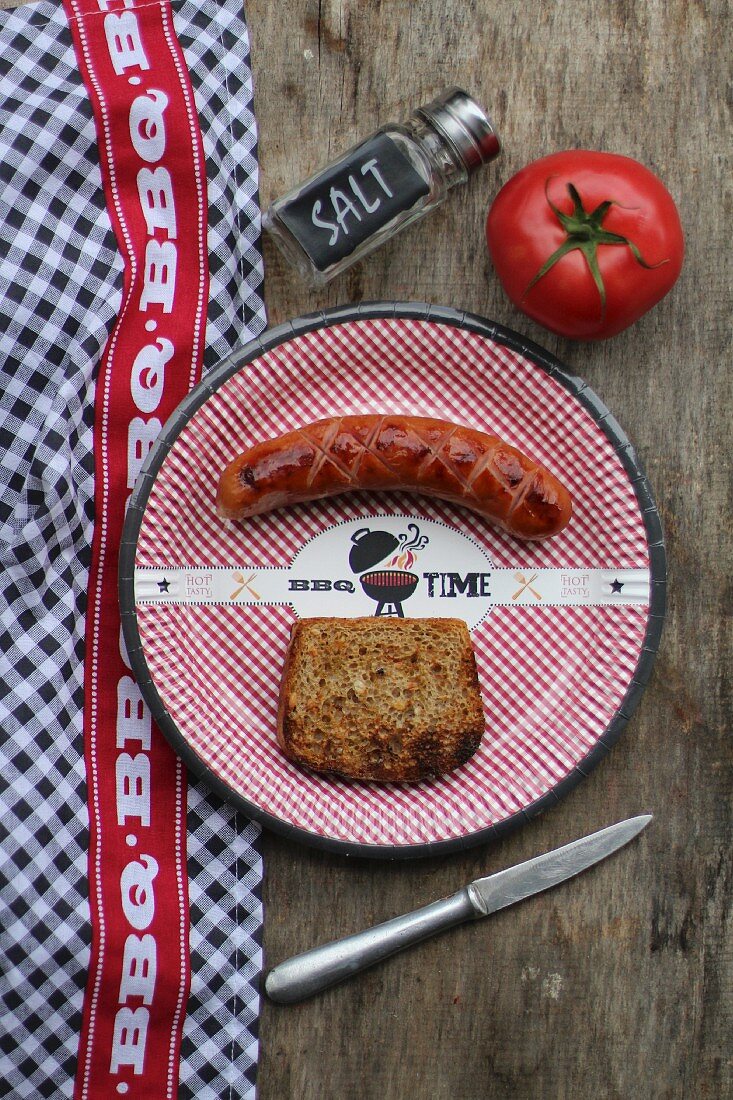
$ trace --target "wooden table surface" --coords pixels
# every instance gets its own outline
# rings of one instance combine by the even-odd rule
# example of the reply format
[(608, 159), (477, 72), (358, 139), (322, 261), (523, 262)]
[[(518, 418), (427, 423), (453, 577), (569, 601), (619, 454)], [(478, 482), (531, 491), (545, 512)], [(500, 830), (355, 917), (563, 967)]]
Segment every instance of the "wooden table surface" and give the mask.
[[(451, 82), (463, 85), (491, 110), (504, 142), (503, 156), (425, 221), (319, 294), (305, 289), (266, 243), (267, 301), (271, 324), (324, 306), (381, 298), (430, 301), (472, 310), (516, 329), (551, 350), (602, 396), (630, 436), (649, 475), (662, 516), (669, 554), (669, 613), (650, 687), (626, 732), (606, 760), (555, 809), (498, 843), (434, 860), (382, 863), (321, 854), (268, 833), (264, 838), (267, 964), (452, 892), (465, 882), (642, 811), (654, 811), (654, 823), (632, 847), (564, 888), (431, 941), (308, 1003), (286, 1009), (262, 1003), (259, 1100), (588, 1100), (716, 1100), (733, 1096), (731, 884), (731, 585), (730, 149), (724, 87), (730, 44), (728, 3), (679, 0), (556, 0), (534, 5), (473, 0), (248, 0), (265, 204), (381, 122), (400, 118)], [(679, 204), (688, 245), (685, 269), (672, 294), (631, 329), (606, 344), (574, 344), (547, 333), (511, 308), (492, 273), (483, 244), (484, 211), (501, 184), (528, 161), (552, 151), (583, 146), (633, 155), (661, 175)]]
[[(555, 809), (499, 843), (427, 861), (383, 863), (325, 855), (270, 834), (265, 837), (265, 948), (268, 965), (331, 937), (339, 937), (455, 890), (465, 882), (644, 810), (655, 812), (655, 822), (631, 848), (564, 888), (432, 941), (300, 1007), (262, 1006), (260, 1100), (401, 1100), (707, 1098), (731, 1097), (731, 897), (730, 569), (730, 149), (724, 100), (724, 66), (730, 45), (725, 4), (667, 0), (526, 4), (448, 0), (248, 0), (260, 137), (262, 201), (266, 204), (381, 122), (401, 118), (451, 82), (463, 85), (491, 110), (504, 142), (504, 154), (429, 218), (319, 294), (305, 288), (266, 242), (267, 302), (271, 324), (320, 307), (379, 298), (422, 300), (466, 308), (514, 328), (551, 350), (603, 397), (635, 444), (660, 506), (669, 552), (669, 613), (651, 684), (629, 727), (606, 760)], [(485, 209), (500, 185), (527, 161), (553, 151), (581, 146), (629, 154), (659, 173), (678, 202), (687, 238), (687, 263), (673, 293), (634, 327), (609, 342), (587, 345), (557, 339), (514, 311), (491, 272), (482, 237)]]

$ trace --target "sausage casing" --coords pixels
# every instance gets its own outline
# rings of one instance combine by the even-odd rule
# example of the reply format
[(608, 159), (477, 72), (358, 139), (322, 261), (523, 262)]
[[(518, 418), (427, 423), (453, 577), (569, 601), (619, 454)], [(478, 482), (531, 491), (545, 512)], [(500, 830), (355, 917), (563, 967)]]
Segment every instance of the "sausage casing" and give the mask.
[(441, 498), (471, 509), (522, 539), (542, 539), (556, 534), (566, 526), (573, 508), (568, 490), (546, 468), (497, 437), (438, 419), (398, 415), (365, 414), (321, 419), (276, 438), (261, 442), (235, 458), (221, 474), (217, 495), (217, 513), (224, 518), (240, 520), (283, 506), (358, 490), (413, 491)]

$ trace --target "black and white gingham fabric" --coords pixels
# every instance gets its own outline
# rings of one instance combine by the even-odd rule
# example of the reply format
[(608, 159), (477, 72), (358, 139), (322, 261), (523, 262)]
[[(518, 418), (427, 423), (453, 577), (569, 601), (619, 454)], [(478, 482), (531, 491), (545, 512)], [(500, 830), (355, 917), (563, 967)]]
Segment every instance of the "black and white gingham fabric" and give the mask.
[[(105, 207), (92, 111), (76, 62), (66, 18), (60, 5), (43, 2), (0, 14), (0, 967), (0, 1094), (21, 1098), (72, 1097), (90, 941), (87, 875), (88, 824), (82, 730), (85, 597), (94, 519), (93, 406), (97, 368), (120, 303), (123, 268)], [(250, 1098), (254, 1092), (262, 915), (259, 829), (199, 785), (190, 785), (188, 799), (188, 853), (192, 987), (182, 1042), (180, 1097), (202, 1100)], [(247, 35), (239, 0), (173, 0), (175, 26), (191, 73), (208, 164), (210, 297), (204, 362), (207, 368), (264, 328), (255, 131)]]

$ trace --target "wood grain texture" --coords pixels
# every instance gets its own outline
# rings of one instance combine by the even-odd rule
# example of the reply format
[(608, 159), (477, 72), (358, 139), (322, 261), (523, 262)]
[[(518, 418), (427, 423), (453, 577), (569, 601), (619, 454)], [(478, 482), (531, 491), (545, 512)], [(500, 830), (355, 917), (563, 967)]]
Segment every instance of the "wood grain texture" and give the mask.
[[(436, 213), (319, 294), (305, 289), (266, 243), (267, 300), (271, 324), (324, 306), (376, 298), (425, 300), (473, 310), (515, 328), (553, 351), (604, 398), (637, 447), (660, 506), (670, 558), (670, 609), (652, 682), (629, 728), (607, 759), (559, 806), (500, 843), (445, 858), (405, 863), (363, 862), (322, 854), (271, 835), (265, 837), (265, 951), (269, 963), (449, 893), (470, 880), (647, 809), (656, 813), (654, 824), (632, 846), (566, 887), (424, 945), (307, 1004), (285, 1009), (263, 1003), (259, 1100), (480, 1100), (698, 1100), (732, 1097), (733, 941), (731, 901), (731, 568), (730, 123), (724, 88), (731, 42), (729, 5), (721, 0), (585, 0), (523, 4), (470, 0), (248, 0), (265, 204), (383, 121), (400, 118), (447, 84), (459, 82), (490, 108), (504, 142), (504, 155)], [(492, 274), (483, 243), (484, 212), (501, 183), (530, 159), (578, 145), (633, 155), (661, 175), (679, 204), (688, 246), (685, 268), (673, 293), (629, 331), (607, 343), (581, 346), (553, 337), (512, 309)]]

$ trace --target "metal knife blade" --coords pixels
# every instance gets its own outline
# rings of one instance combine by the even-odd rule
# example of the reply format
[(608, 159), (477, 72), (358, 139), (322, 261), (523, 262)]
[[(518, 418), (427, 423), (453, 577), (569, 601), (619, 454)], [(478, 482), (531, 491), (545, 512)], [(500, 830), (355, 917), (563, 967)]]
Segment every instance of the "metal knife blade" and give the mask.
[(473, 882), (453, 895), (341, 940), (320, 946), (288, 960), (272, 969), (266, 977), (265, 988), (269, 998), (280, 1003), (294, 1003), (337, 983), (415, 943), (463, 922), (485, 916), (550, 888), (578, 874), (616, 851), (636, 836), (652, 819), (652, 815), (640, 815), (604, 829), (521, 864)]
[(613, 825), (518, 865), (471, 883), (467, 889), (479, 916), (485, 916), (546, 890), (571, 878), (618, 850), (641, 832), (652, 819), (652, 815), (641, 815)]

